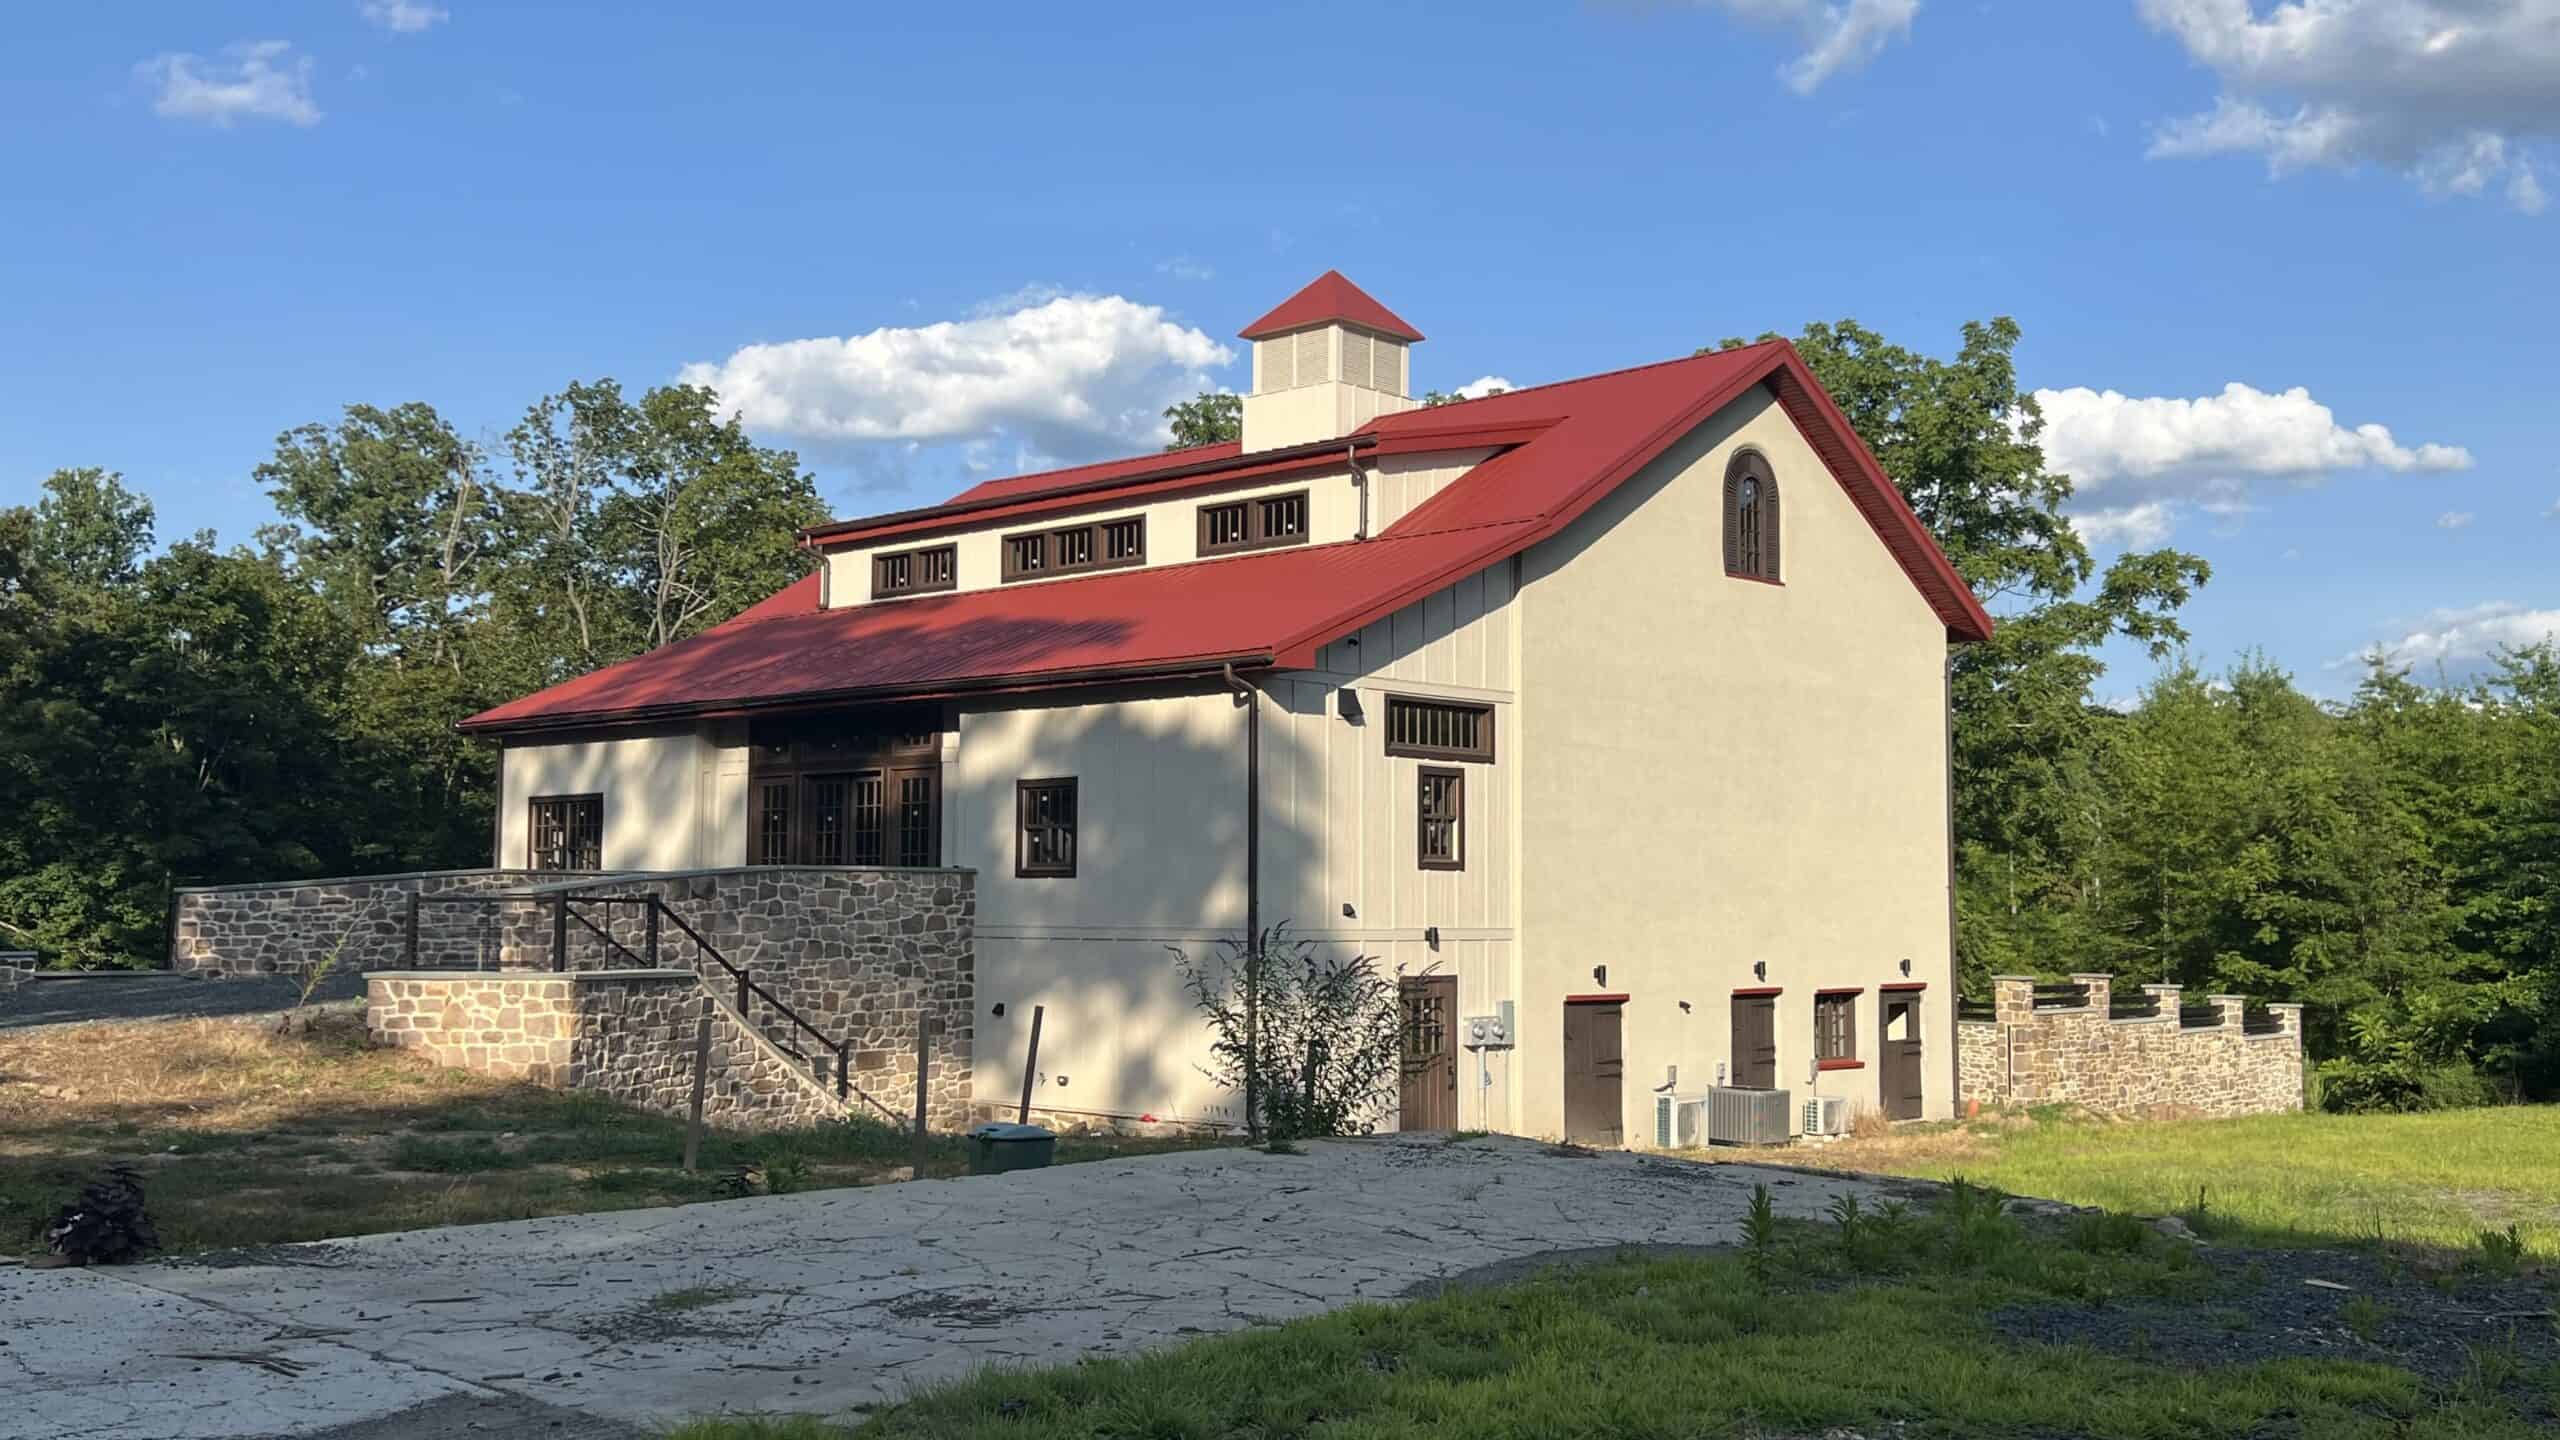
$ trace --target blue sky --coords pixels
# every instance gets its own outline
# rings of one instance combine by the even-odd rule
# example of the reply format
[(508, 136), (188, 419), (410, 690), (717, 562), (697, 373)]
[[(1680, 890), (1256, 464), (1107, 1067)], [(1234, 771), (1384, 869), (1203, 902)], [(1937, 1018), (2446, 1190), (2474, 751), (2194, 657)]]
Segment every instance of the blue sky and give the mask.
[[(1698, 4), (1274, 7), (571, 6), (474, 0), (317, 0), (306, 4), (47, 6), (17, 17), (0, 69), (0, 504), (27, 501), (54, 466), (116, 467), (158, 504), (164, 538), (205, 526), (240, 540), (272, 513), (249, 474), (282, 430), (358, 402), (430, 401), (467, 433), (495, 438), (531, 400), (573, 378), (714, 379), (764, 440), (801, 449), (839, 514), (922, 504), (987, 473), (1150, 447), (1167, 398), (1247, 379), (1236, 329), (1318, 272), (1338, 266), (1430, 335), (1413, 360), (1418, 389), (1499, 376), (1521, 385), (1682, 354), (1716, 338), (1851, 316), (1908, 345), (1945, 352), (1968, 317), (2016, 316), (2025, 384), (2053, 392), (2055, 454), (2086, 481), (2090, 534), (2197, 549), (2217, 574), (2188, 617), (2208, 664), (2255, 645), (2329, 694), (2353, 684), (2338, 660), (2378, 641), (2432, 669), (2560, 625), (2560, 213), (2560, 5), (2550, 0), (2120, 0), (1708, 0)], [(2150, 668), (2129, 660), (2105, 685), (2129, 693)]]

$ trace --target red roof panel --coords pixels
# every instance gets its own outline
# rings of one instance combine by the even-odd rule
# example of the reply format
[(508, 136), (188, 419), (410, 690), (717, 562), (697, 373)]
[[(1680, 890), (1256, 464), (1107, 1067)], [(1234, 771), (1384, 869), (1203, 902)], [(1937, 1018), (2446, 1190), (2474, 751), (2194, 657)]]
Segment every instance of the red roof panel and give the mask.
[(1426, 337), (1337, 271), (1330, 269), (1242, 331), (1239, 338), (1256, 339), (1338, 320), (1408, 342), (1419, 342)]

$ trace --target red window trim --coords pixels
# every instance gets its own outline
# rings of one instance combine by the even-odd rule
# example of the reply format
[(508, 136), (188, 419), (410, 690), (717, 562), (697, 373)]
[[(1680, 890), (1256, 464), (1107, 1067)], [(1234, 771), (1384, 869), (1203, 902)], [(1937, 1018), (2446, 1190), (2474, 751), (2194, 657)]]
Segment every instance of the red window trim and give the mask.
[(1757, 987), (1755, 988), (1736, 988), (1730, 993), (1735, 997), (1769, 997), (1783, 994), (1783, 987)]
[(1926, 982), (1898, 982), (1879, 986), (1879, 990), (1883, 992), (1914, 992), (1925, 991), (1928, 987)]
[(1864, 994), (1864, 987), (1829, 987), (1817, 989), (1814, 993), (1818, 996), (1852, 996)]
[(1818, 1070), (1824, 1072), (1863, 1069), (1866, 1062), (1860, 1059), (1850, 1058), (1824, 1059), (1818, 1062)]
[(1593, 993), (1566, 995), (1564, 1004), (1591, 1004), (1624, 1003), (1631, 998), (1627, 993)]

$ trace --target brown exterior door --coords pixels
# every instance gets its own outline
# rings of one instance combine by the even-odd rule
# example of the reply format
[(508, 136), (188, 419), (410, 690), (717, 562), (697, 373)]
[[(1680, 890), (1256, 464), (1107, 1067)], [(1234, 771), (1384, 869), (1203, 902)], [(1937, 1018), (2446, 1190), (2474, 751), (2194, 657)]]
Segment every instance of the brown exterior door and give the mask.
[(1408, 977), (1401, 982), (1402, 1054), (1399, 1129), (1406, 1131), (1455, 1129), (1458, 1122), (1456, 1087), (1457, 1070), (1455, 1037), (1456, 980), (1454, 976)]
[(1565, 1139), (1572, 1142), (1612, 1148), (1624, 1145), (1623, 1096), (1622, 1002), (1570, 1002), (1565, 1006), (1563, 1040)]
[(1881, 1043), (1878, 1050), (1881, 1098), (1886, 1118), (1894, 1120), (1921, 1118), (1924, 1106), (1924, 1068), (1919, 996), (1883, 996)]
[(1775, 1089), (1777, 1081), (1776, 995), (1735, 995), (1732, 999), (1732, 1085), (1738, 1088)]

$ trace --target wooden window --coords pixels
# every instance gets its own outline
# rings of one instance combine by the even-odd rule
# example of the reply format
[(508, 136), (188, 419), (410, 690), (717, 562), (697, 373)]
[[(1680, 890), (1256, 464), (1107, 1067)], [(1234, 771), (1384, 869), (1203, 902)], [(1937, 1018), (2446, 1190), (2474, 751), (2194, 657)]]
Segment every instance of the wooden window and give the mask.
[(1778, 491), (1768, 462), (1756, 452), (1747, 451), (1737, 455), (1727, 469), (1724, 494), (1724, 562), (1727, 575), (1773, 582), (1780, 581), (1780, 516)]
[(1204, 556), (1303, 543), (1308, 539), (1309, 492), (1303, 490), (1280, 495), (1208, 503), (1198, 507), (1199, 527), (1198, 551)]
[(601, 848), (603, 800), (600, 793), (569, 796), (534, 797), (530, 802), (529, 865), (533, 870), (594, 871), (603, 869)]
[(764, 865), (939, 866), (939, 731), (927, 712), (907, 711), (869, 717), (867, 723), (849, 724), (842, 717), (758, 722), (751, 737), (748, 855), (751, 863)]
[(913, 867), (931, 866), (938, 863), (938, 778), (936, 773), (909, 773), (896, 775), (898, 799), (897, 865)]
[(795, 784), (786, 779), (762, 782), (758, 787), (757, 838), (755, 863), (765, 865), (789, 864)]
[(945, 591), (956, 588), (956, 546), (945, 545), (873, 556), (872, 593), (874, 598)]
[(1417, 861), (1423, 869), (1462, 870), (1464, 866), (1464, 771), (1438, 767), (1421, 767), (1418, 772)]
[(1856, 992), (1826, 992), (1815, 995), (1814, 1009), (1816, 1057), (1818, 1061), (1854, 1060), (1856, 1056), (1855, 1021)]
[(1075, 876), (1078, 804), (1077, 779), (1073, 777), (1018, 781), (1017, 787), (1017, 877), (1071, 877)]
[(1129, 517), (1003, 537), (1003, 566), (1001, 579), (1006, 582), (1141, 564), (1145, 557), (1144, 517)]
[(1495, 758), (1495, 730), (1492, 706), (1389, 696), (1387, 703), (1386, 754), (1429, 759), (1491, 761)]

